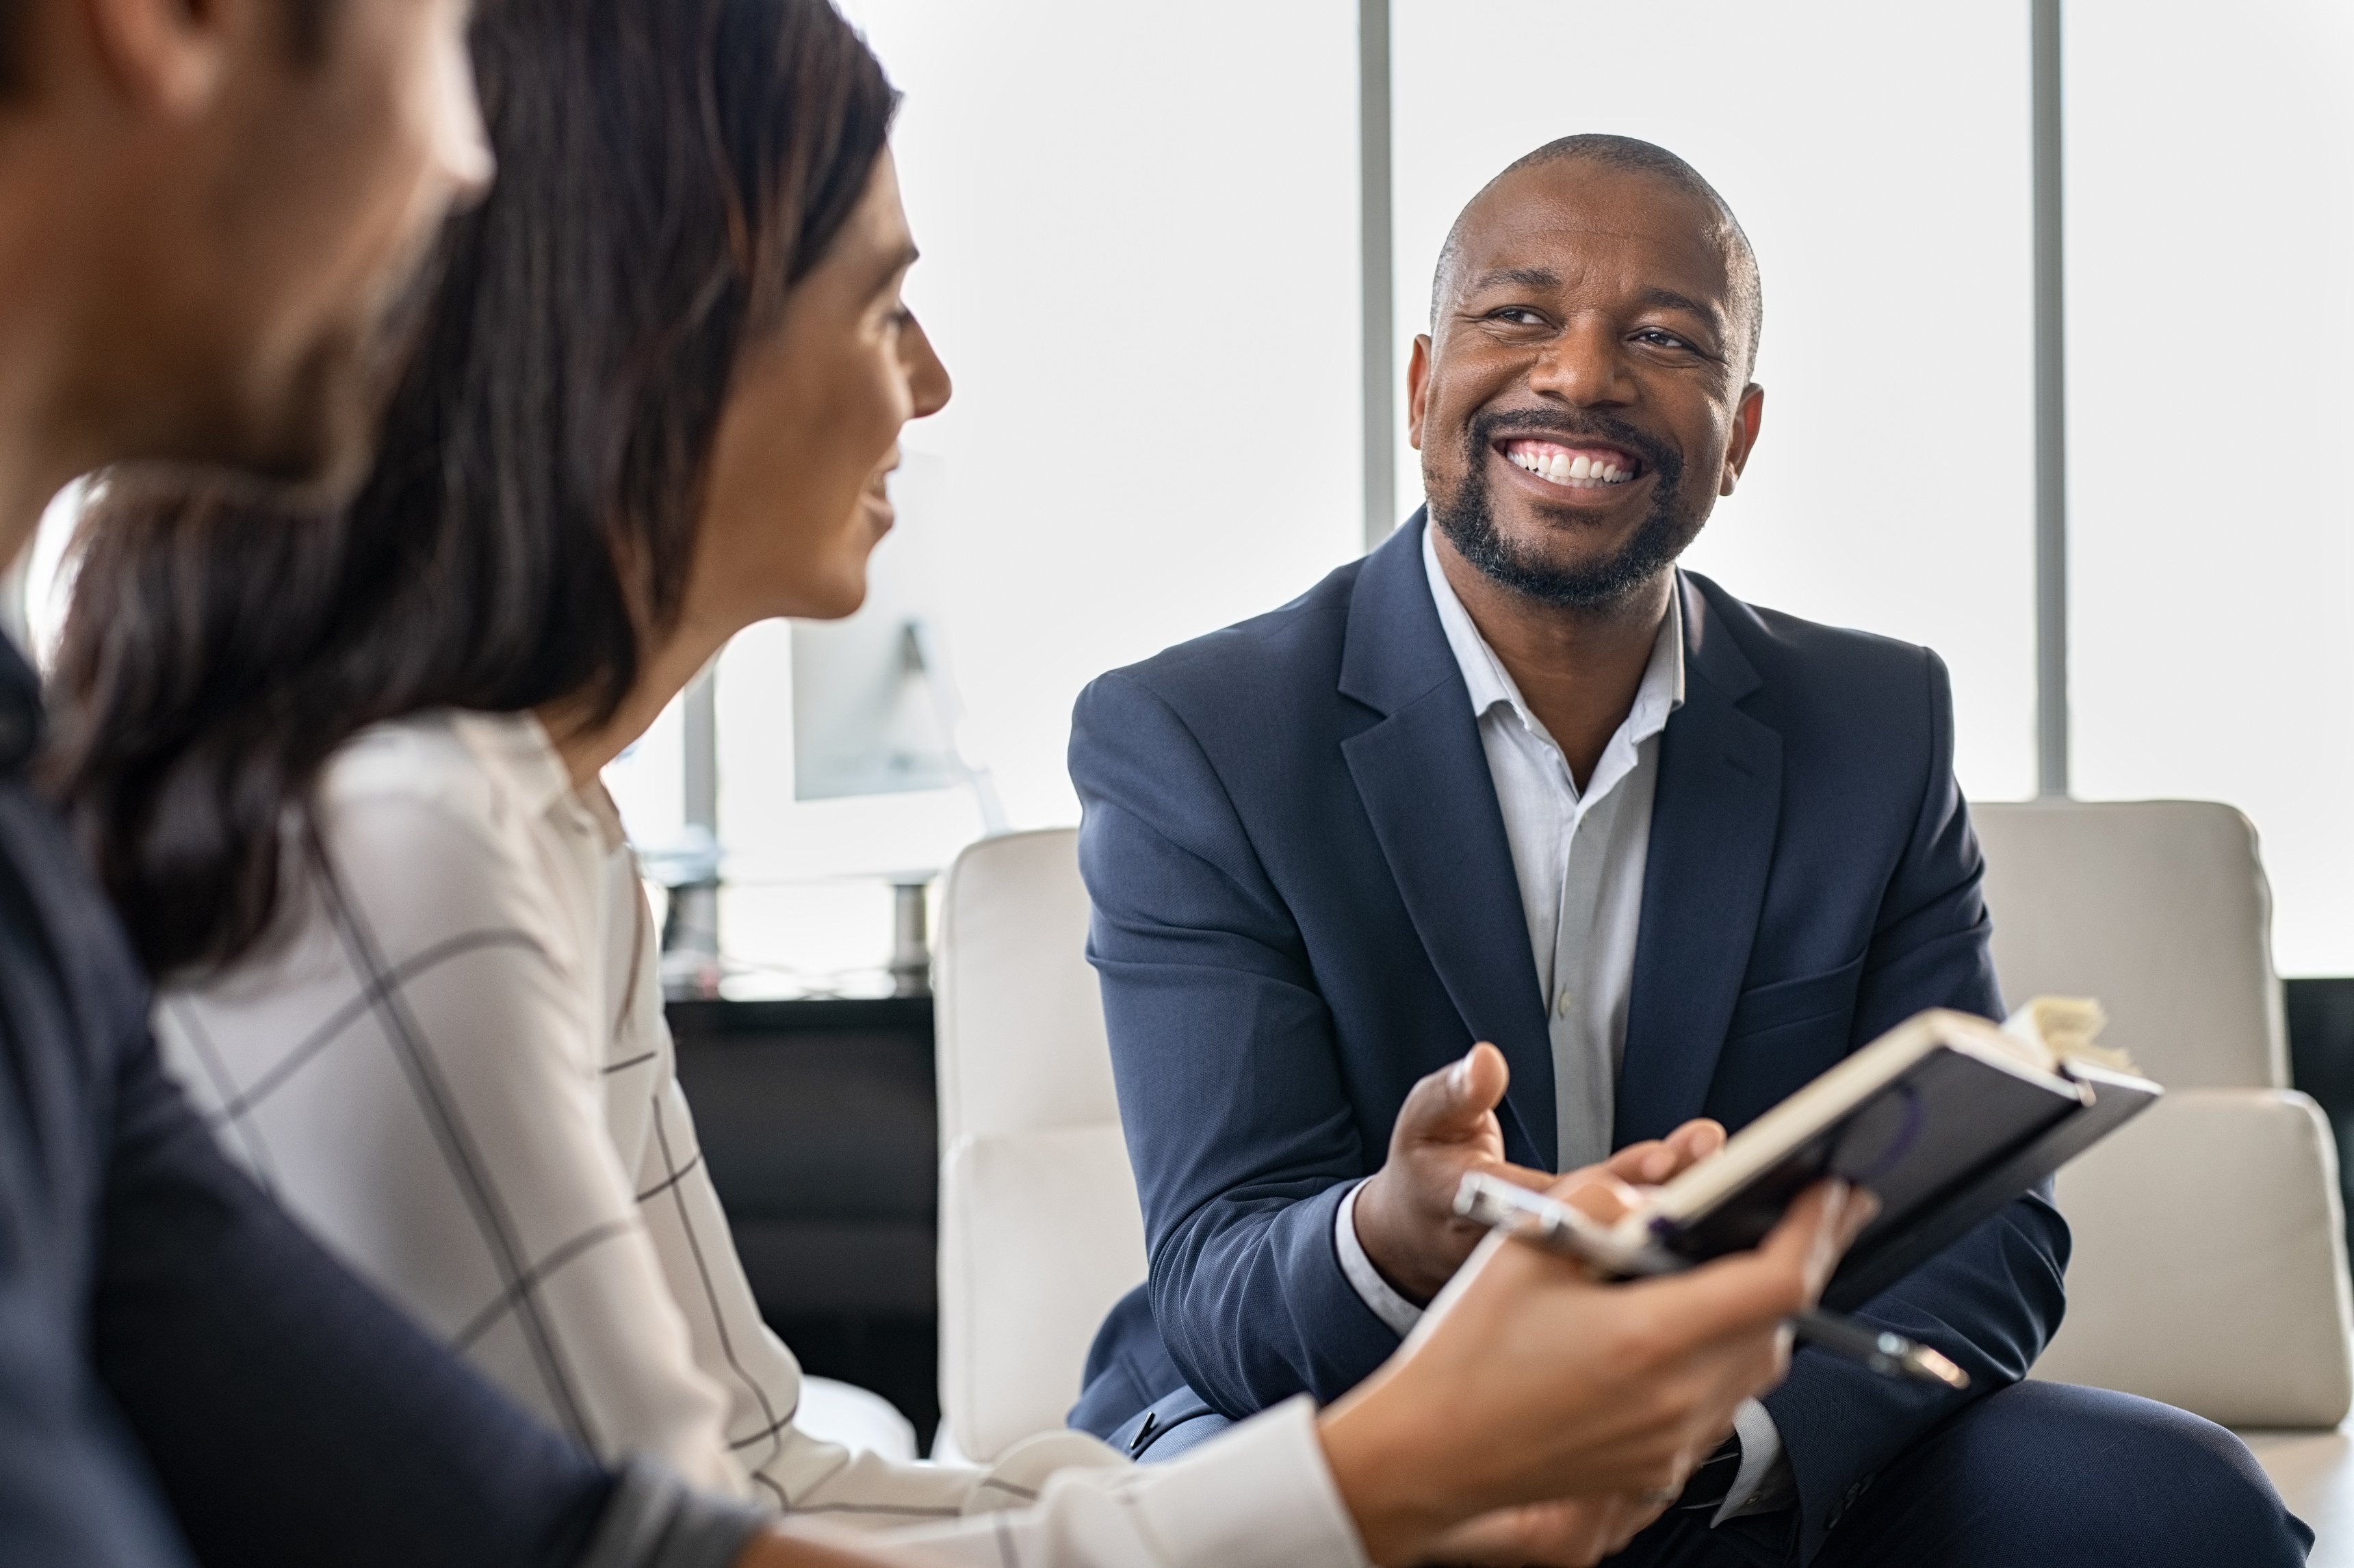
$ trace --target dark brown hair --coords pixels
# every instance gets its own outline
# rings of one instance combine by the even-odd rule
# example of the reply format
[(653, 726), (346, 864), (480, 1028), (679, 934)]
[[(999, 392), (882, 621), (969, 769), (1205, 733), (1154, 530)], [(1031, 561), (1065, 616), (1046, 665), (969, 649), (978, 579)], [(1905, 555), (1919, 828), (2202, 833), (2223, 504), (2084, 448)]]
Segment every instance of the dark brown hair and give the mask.
[(710, 450), (741, 346), (775, 319), (787, 289), (814, 267), (854, 208), (884, 147), (896, 98), (867, 48), (825, 0), (495, 0), (476, 23), (475, 53), (500, 176), (484, 205), (453, 221), (438, 255), (439, 281), (391, 402), (374, 469), (355, 502), (330, 515), (302, 514), (220, 483), (116, 482), (91, 509), (53, 683), (59, 708), (45, 773), (152, 969), (164, 973), (231, 962), (264, 937), (280, 907), (283, 835), (308, 829), (307, 803), (327, 758), (367, 725), (440, 706), (512, 713), (567, 698), (609, 717), (637, 680), (646, 645), (674, 624), (690, 565)]
[(25, 88), (27, 37), (30, 21), (27, 0), (0, 0), (0, 103), (18, 95)]

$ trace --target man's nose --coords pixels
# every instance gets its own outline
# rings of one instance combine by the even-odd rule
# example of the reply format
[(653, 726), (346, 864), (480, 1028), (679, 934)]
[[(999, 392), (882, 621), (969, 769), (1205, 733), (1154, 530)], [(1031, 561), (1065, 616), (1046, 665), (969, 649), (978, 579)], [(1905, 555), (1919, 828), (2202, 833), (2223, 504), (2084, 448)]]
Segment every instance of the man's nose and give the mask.
[(1634, 389), (1617, 332), (1609, 323), (1575, 319), (1546, 346), (1529, 374), (1532, 390), (1559, 397), (1577, 407), (1631, 402)]

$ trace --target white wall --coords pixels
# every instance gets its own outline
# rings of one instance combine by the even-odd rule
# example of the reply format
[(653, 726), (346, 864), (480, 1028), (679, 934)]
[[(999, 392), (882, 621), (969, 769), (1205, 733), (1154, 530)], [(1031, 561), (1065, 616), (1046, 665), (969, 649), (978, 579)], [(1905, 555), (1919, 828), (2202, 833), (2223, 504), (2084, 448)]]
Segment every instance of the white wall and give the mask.
[(2354, 974), (2354, 572), (2346, 451), (2354, 412), (2354, 10), (2338, 0), (2241, 0), (2226, 9), (2179, 0), (2070, 0), (2065, 14), (2074, 779), (2086, 797), (2191, 797), (2233, 801), (2256, 822), (2275, 897), (2275, 959), (2285, 973)]
[[(1051, 0), (845, 0), (906, 97), (894, 145), (921, 260), (907, 291), (958, 387), (947, 411), (909, 429), (904, 445), (944, 463), (947, 495), (936, 577), (954, 585), (941, 608), (979, 759), (991, 766), (1014, 826), (1076, 821), (1064, 758), (1071, 703), (1096, 673), (1287, 600), (1356, 554), (1362, 537), (1355, 17), (1353, 0), (1193, 0), (1182, 6)], [(889, 930), (876, 887), (806, 880), (943, 864), (980, 827), (968, 801), (910, 797), (797, 804), (791, 800), (789, 643), (780, 626), (743, 638), (720, 666), (722, 831), (741, 890), (722, 911), (731, 949), (820, 971), (877, 960)]]
[[(948, 465), (947, 616), (977, 740), (1018, 826), (1073, 819), (1062, 757), (1071, 699), (1095, 673), (1281, 601), (1355, 553), (1360, 535), (1353, 0), (1208, 0), (1179, 8), (1055, 0), (843, 0), (907, 95), (896, 147), (924, 260), (909, 292), (959, 380), (956, 403), (907, 439)], [(1760, 603), (1929, 642), (1954, 669), (1963, 782), (1978, 797), (2023, 796), (2033, 785), (2026, 6), (1903, 6), (1858, 0), (1763, 7), (1742, 0), (1394, 0), (1399, 355), (1424, 323), (1429, 264), (1457, 208), (1497, 167), (1554, 134), (1601, 128), (1653, 138), (1691, 158), (1742, 214), (1766, 269), (1767, 430), (1742, 493), (1723, 503), (1691, 561)], [(2284, 972), (2354, 974), (2353, 514), (2338, 452), (2354, 420), (2354, 11), (2338, 0), (2072, 0), (2066, 9), (2074, 775), (2080, 796), (2219, 798), (2249, 811), (2264, 838)], [(843, 879), (943, 863), (979, 824), (962, 798), (792, 803), (785, 630), (772, 626), (742, 638), (722, 668), (723, 815), (746, 945), (820, 971), (879, 960), (887, 893)], [(636, 833), (664, 842), (681, 820), (674, 712), (611, 775)], [(48, 578), (74, 508), (50, 516), (31, 567), (36, 642), (56, 619)], [(1400, 429), (1401, 497), (1420, 490)]]
[(949, 616), (977, 747), (995, 767), (1010, 814), (1023, 824), (1075, 820), (1063, 758), (1070, 701), (1093, 674), (1288, 599), (1352, 554), (1360, 531), (1354, 6), (1349, 0), (1192, 0), (1181, 5), (1107, 5), (1091, 0), (858, 0), (847, 5), (907, 95), (896, 142), (910, 215), (925, 253), (908, 291), (959, 385), (945, 413), (908, 431), (907, 446), (945, 459), (952, 507), (949, 576), (962, 586)]
[[(1753, 602), (1932, 645), (1950, 664), (1956, 694), (1958, 768), (1965, 787), (1978, 797), (2024, 796), (2034, 789), (2029, 44), (2025, 4), (1930, 5), (1836, 0), (1768, 5), (1744, 0), (1394, 0), (1395, 215), (1400, 359), (1426, 321), (1429, 272), (1453, 216), (1487, 179), (1523, 152), (1567, 132), (1605, 130), (1654, 140), (1689, 160), (1729, 199), (1763, 265), (1766, 320), (1757, 378), (1768, 389), (1764, 435), (1740, 492), (1721, 505), (1687, 561)], [(1416, 454), (1404, 452), (1400, 495), (1420, 496)]]

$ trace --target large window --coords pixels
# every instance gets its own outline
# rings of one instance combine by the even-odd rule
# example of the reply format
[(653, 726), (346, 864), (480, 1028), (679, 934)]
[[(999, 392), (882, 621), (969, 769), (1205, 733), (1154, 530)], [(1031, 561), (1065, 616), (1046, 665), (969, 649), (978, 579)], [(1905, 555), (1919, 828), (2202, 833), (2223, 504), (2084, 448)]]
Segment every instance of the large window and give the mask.
[[(1518, 155), (1563, 133), (1607, 130), (1653, 140), (1687, 158), (1728, 198), (1760, 254), (1766, 312), (1758, 378), (1767, 392), (1763, 436), (1743, 486), (1718, 509), (1687, 561), (1739, 597), (1812, 619), (1879, 631), (1937, 648), (1953, 672), (1963, 786), (1977, 796), (2022, 797), (2034, 789), (2029, 40), (2024, 5), (1916, 5), (1852, 0), (1764, 6), (1748, 0), (1668, 0), (1637, 6), (1597, 0), (1394, 0), (1397, 312), (1400, 354), (1426, 323), (1429, 270), (1454, 215), (1482, 183)], [(1419, 495), (1419, 479), (1400, 431), (1401, 495)]]
[[(958, 380), (955, 403), (905, 440), (931, 485), (921, 524), (882, 546), (883, 571), (922, 566), (960, 678), (970, 744), (1019, 828), (1076, 818), (1063, 762), (1071, 701), (1095, 673), (1288, 599), (1363, 547), (1357, 8), (1352, 0), (1202, 0), (1180, 7), (1064, 0), (843, 0), (907, 95), (895, 145), (923, 260), (909, 292)], [(1454, 212), (1505, 162), (1559, 133), (1605, 128), (1654, 139), (1689, 157), (1730, 199), (1757, 245), (1766, 278), (1766, 434), (1740, 493), (1723, 504), (1689, 561), (1755, 602), (1930, 644), (1953, 671), (1962, 782), (1978, 799), (2024, 798), (2036, 785), (2029, 6), (1733, 0), (1391, 0), (1395, 377), (1426, 316), (1430, 266)], [(2083, 798), (2205, 797), (2246, 810), (2263, 836), (2285, 973), (2354, 972), (2354, 670), (2343, 600), (2354, 584), (2354, 518), (2339, 452), (2354, 419), (2354, 10), (2338, 0), (2067, 0), (2064, 49), (2073, 787)], [(880, 963), (889, 941), (887, 874), (936, 870), (982, 827), (968, 792), (794, 800), (790, 629), (769, 625), (738, 639), (717, 673), (718, 770), (729, 948), (783, 989)], [(635, 834), (660, 846), (684, 822), (684, 726), (675, 708), (611, 775)], [(58, 507), (32, 567), (36, 634), (48, 620), (44, 573), (72, 508)], [(1401, 419), (1394, 436), (1401, 516), (1420, 493)]]
[[(909, 440), (954, 474), (955, 631), (976, 730), (1019, 824), (1069, 820), (1060, 758), (1069, 696), (1094, 672), (1277, 601), (1354, 551), (1354, 8), (1341, 4), (1158, 7), (864, 0), (853, 7), (910, 96), (900, 144), (913, 214), (931, 255), (916, 291), (962, 381), (959, 406)], [(1429, 267), (1453, 213), (1505, 161), (1558, 133), (1607, 128), (1655, 139), (1692, 159), (1743, 216), (1766, 270), (1767, 426), (1747, 480), (1689, 559), (1756, 602), (1930, 644), (1954, 673), (1961, 779), (1976, 798), (2023, 798), (2035, 789), (2029, 36), (2026, 5), (1903, 6), (1863, 0), (1762, 7), (1747, 0), (1393, 0), (1395, 368), (1425, 321)], [(2069, 0), (2065, 48), (2073, 786), (2083, 798), (2217, 798), (2246, 810), (2263, 834), (2285, 973), (2354, 972), (2354, 694), (2344, 609), (2354, 551), (2338, 449), (2353, 422), (2354, 294), (2354, 13), (2334, 0), (2246, 0), (2228, 18), (2187, 0)], [(779, 632), (763, 631), (729, 657), (723, 698), (728, 834), (755, 878), (907, 854), (940, 859), (973, 821), (899, 801), (788, 808)], [(1420, 489), (1398, 430), (1400, 513)]]
[(2338, 0), (2243, 0), (2222, 11), (2184, 0), (2070, 0), (2065, 12), (2074, 784), (2088, 798), (2187, 797), (2231, 801), (2255, 821), (2274, 895), (2275, 959), (2285, 974), (2354, 974), (2354, 493), (2348, 482), (2354, 393), (2354, 10)]

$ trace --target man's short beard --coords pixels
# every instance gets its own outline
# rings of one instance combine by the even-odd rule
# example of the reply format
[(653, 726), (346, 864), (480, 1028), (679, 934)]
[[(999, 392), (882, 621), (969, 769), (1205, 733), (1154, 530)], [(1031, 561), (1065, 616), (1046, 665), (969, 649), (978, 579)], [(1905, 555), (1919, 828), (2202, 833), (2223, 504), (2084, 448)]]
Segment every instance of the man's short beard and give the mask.
[(348, 501), (366, 481), (372, 466), (381, 423), (398, 383), (408, 373), (435, 292), (440, 269), (429, 262), (418, 268), (353, 330), (317, 345), (294, 377), (294, 391), (278, 425), (276, 450), (249, 467), (277, 490), (282, 503), (294, 508), (332, 507)]
[[(1610, 419), (1586, 416), (1578, 422), (1593, 428), (1581, 431), (1633, 452), (1656, 477), (1652, 506), (1631, 538), (1606, 558), (1561, 567), (1508, 541), (1496, 525), (1484, 462), (1495, 439), (1520, 423), (1507, 414), (1477, 417), (1466, 431), (1466, 476), (1451, 496), (1428, 495), (1429, 516), (1469, 562), (1499, 584), (1547, 605), (1569, 609), (1606, 609), (1624, 603), (1676, 560), (1705, 524), (1708, 506), (1694, 508), (1680, 495), (1681, 454)], [(1562, 426), (1556, 421), (1543, 426), (1543, 434), (1556, 440)]]
[(188, 423), (144, 457), (115, 465), (121, 475), (169, 484), (170, 476), (252, 497), (251, 503), (300, 514), (334, 509), (350, 501), (372, 471), (382, 421), (397, 386), (416, 370), (417, 351), (434, 301), (440, 268), (437, 256), (390, 288), (383, 298), (334, 330), (322, 334), (273, 388), (268, 406), (256, 408), (218, 388), (196, 401)]

